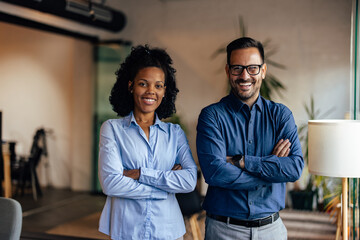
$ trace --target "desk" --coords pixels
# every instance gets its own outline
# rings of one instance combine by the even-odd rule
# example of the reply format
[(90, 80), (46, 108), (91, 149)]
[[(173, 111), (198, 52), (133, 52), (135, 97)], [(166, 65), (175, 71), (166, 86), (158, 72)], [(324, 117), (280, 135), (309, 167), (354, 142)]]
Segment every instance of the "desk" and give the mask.
[(2, 143), (3, 160), (4, 168), (4, 184), (3, 182), (4, 190), (4, 197), (9, 198), (11, 198), (12, 193), (11, 186), (11, 164), (10, 157), (9, 144), (7, 143), (3, 144)]

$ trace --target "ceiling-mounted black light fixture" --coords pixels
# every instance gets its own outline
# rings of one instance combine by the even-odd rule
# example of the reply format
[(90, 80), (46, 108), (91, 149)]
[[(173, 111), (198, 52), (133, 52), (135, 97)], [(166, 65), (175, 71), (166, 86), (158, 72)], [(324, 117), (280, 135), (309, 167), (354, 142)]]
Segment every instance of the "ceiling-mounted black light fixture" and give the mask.
[(2, 0), (4, 1), (13, 4), (29, 8), (43, 12), (48, 13), (71, 20), (85, 24), (95, 27), (107, 30), (114, 32), (119, 32), (125, 27), (126, 23), (126, 19), (125, 15), (121, 12), (110, 8), (104, 5), (95, 3), (89, 0)]

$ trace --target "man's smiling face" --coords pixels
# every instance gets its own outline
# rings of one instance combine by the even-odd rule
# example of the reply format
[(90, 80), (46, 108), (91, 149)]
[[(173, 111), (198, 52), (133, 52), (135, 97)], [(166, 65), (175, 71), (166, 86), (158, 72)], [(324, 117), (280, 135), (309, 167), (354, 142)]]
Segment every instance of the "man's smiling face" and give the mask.
[(260, 68), (259, 74), (255, 75), (250, 75), (245, 68), (240, 75), (236, 76), (231, 74), (229, 66), (227, 64), (225, 70), (231, 86), (231, 91), (243, 102), (252, 107), (259, 95), (260, 89), (262, 82), (266, 75), (267, 66), (263, 62), (258, 49), (254, 47), (249, 48), (238, 49), (231, 51), (230, 61), (230, 65), (240, 65), (244, 66), (255, 65), (262, 65)]

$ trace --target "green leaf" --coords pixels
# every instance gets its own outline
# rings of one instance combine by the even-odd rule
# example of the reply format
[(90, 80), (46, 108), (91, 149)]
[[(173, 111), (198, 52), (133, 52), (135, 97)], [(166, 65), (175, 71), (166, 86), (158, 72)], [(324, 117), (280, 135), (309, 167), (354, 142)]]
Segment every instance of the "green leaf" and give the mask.
[(262, 44), (265, 50), (265, 47), (268, 47), (271, 43), (271, 39), (267, 38), (262, 42)]
[(282, 64), (275, 62), (267, 58), (266, 61), (267, 64), (277, 68), (285, 70), (286, 68), (286, 66)]
[(270, 100), (271, 100), (271, 94), (272, 90), (269, 87), (267, 82), (265, 81), (263, 81), (261, 86), (260, 91), (261, 96), (262, 96), (267, 99)]
[(238, 18), (239, 25), (239, 29), (240, 37), (243, 37), (247, 36), (247, 29), (243, 20), (243, 17), (240, 15)]
[(265, 56), (269, 57), (277, 53), (278, 51), (278, 47), (274, 47), (272, 48), (268, 48), (265, 54)]
[(219, 48), (211, 55), (211, 59), (213, 59), (222, 54), (226, 53), (226, 45), (224, 44), (223, 46)]
[(325, 113), (321, 114), (320, 114), (318, 118), (321, 118), (319, 119), (324, 118), (326, 117), (337, 108), (333, 107), (332, 108), (326, 111)]

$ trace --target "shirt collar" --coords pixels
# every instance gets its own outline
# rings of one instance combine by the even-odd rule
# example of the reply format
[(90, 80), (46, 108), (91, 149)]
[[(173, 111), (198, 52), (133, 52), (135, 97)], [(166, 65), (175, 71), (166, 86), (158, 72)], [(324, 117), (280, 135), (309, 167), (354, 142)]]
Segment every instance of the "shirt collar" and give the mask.
[(154, 126), (158, 126), (159, 128), (160, 129), (165, 132), (167, 133), (166, 129), (165, 125), (166, 127), (166, 123), (162, 122), (158, 117), (156, 113), (155, 114), (155, 121)]
[[(230, 92), (229, 97), (230, 102), (231, 102), (235, 109), (240, 110), (247, 105), (241, 101), (241, 100), (236, 97), (234, 93)], [(261, 95), (259, 93), (259, 96), (254, 104), (255, 108), (256, 107), (261, 113), (263, 109), (263, 103), (262, 99), (263, 99)]]
[(263, 109), (263, 101), (262, 101), (263, 99), (261, 95), (259, 93), (259, 96), (254, 105), (256, 108), (257, 106), (257, 108), (261, 113)]
[[(124, 117), (124, 127), (129, 128), (133, 122), (134, 126), (135, 125), (139, 126), (135, 119), (133, 112), (132, 110), (131, 112), (128, 116)], [(154, 126), (158, 126), (162, 131), (166, 132), (165, 123), (161, 121), (158, 117), (156, 113), (155, 114), (155, 121)]]

